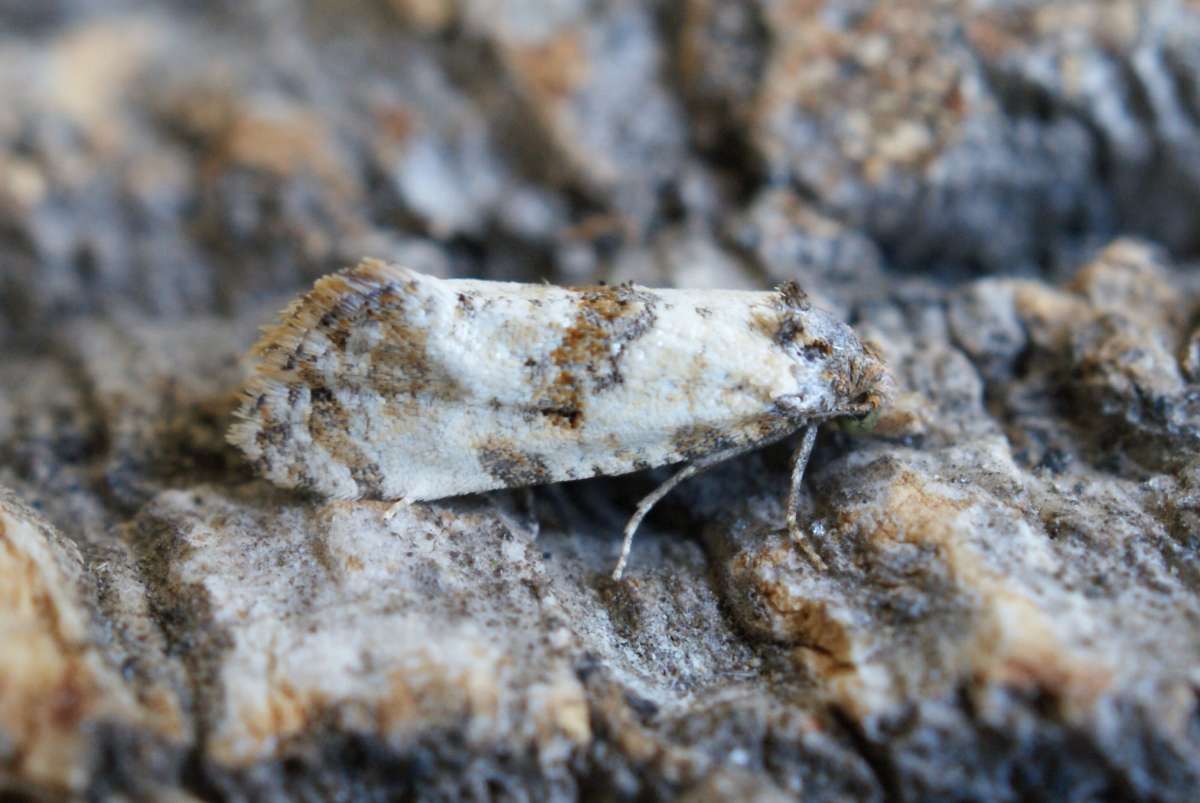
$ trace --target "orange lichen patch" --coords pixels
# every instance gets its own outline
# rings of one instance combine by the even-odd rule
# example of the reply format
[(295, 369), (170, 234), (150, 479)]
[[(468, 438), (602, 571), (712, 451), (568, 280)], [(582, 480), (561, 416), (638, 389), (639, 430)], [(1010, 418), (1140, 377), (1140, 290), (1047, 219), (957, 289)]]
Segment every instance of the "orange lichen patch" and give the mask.
[(992, 60), (1016, 56), (1029, 49), (1044, 46), (1046, 39), (1070, 36), (1079, 41), (1091, 41), (1102, 47), (1117, 51), (1131, 47), (1143, 25), (1143, 8), (1138, 2), (1123, 1), (1099, 3), (1085, 1), (1081, 2), (1063, 2), (1037, 7), (1008, 6), (998, 10), (986, 10), (974, 15), (966, 26), (967, 41), (985, 58)]
[(524, 44), (510, 43), (503, 51), (509, 63), (526, 90), (532, 94), (539, 103), (561, 101), (568, 97), (587, 81), (589, 70), (582, 33), (575, 30), (567, 30), (537, 44)]
[(319, 690), (310, 688), (301, 689), (285, 680), (270, 682), (263, 690), (262, 696), (239, 712), (244, 736), (250, 741), (240, 747), (249, 748), (241, 754), (232, 750), (233, 745), (219, 740), (214, 740), (213, 751), (224, 760), (234, 765), (270, 755), (279, 744), (305, 733), (311, 724), (318, 720), (330, 704), (328, 697)]
[(849, 663), (851, 656), (852, 638), (844, 623), (833, 616), (828, 601), (812, 596), (808, 588), (800, 588), (792, 584), (777, 582), (775, 567), (787, 565), (794, 561), (795, 547), (790, 543), (740, 556), (738, 560), (750, 564), (735, 567), (738, 575), (747, 579), (757, 588), (754, 597), (764, 603), (769, 636), (777, 640), (806, 646), (830, 657), (833, 662), (842, 665)]
[(300, 640), (275, 644), (263, 663), (259, 654), (263, 648), (249, 632), (233, 659), (243, 667), (236, 684), (226, 687), (227, 711), (209, 746), (216, 760), (232, 766), (246, 766), (276, 755), (289, 740), (311, 734), (327, 723), (340, 720), (345, 727), (364, 730), (396, 742), (437, 727), (464, 727), (471, 736), (486, 739), (496, 733), (501, 707), (502, 657), (466, 639), (441, 645), (437, 654), (426, 649), (430, 634), (409, 632), (402, 643), (409, 645), (387, 659), (387, 668), (378, 675), (361, 676), (358, 670), (343, 668), (336, 660), (325, 669), (312, 669), (313, 656), (329, 657), (323, 645)]
[(136, 79), (154, 56), (155, 45), (162, 33), (151, 20), (123, 17), (109, 21), (96, 21), (77, 26), (54, 39), (56, 43), (50, 50), (46, 96), (57, 108), (75, 120), (79, 134), (87, 137), (92, 146), (102, 152), (111, 152), (121, 148), (131, 135), (123, 131), (123, 97), (136, 87)]
[(388, 0), (388, 5), (404, 23), (427, 35), (440, 32), (453, 23), (457, 14), (457, 7), (453, 0)]
[(880, 415), (872, 431), (879, 437), (896, 438), (922, 435), (929, 430), (929, 410), (932, 405), (922, 394), (911, 392), (897, 394), (881, 406)]
[[(957, 140), (969, 111), (963, 87), (963, 62), (934, 44), (945, 40), (943, 12), (933, 5), (909, 1), (877, 5), (848, 25), (832, 22), (823, 5), (806, 2), (773, 4), (767, 15), (768, 25), (778, 42), (764, 79), (756, 115), (769, 121), (786, 120), (796, 111), (821, 118), (833, 133), (844, 157), (869, 181), (878, 182), (895, 170), (922, 170)], [(767, 148), (785, 158), (789, 145), (767, 142)]]
[(890, 486), (883, 516), (877, 518), (867, 536), (871, 541), (921, 543), (930, 543), (948, 549), (954, 549), (956, 526), (954, 522), (958, 515), (975, 504), (970, 498), (953, 498), (938, 492), (924, 483), (918, 474), (904, 470)]
[(1056, 351), (1065, 347), (1073, 330), (1090, 321), (1094, 314), (1089, 304), (1078, 296), (1031, 281), (1014, 281), (1014, 301), (1018, 315), (1028, 328), (1031, 340), (1040, 347)]
[[(916, 473), (904, 472), (891, 483), (883, 514), (874, 517), (867, 536), (870, 541), (893, 540), (933, 545), (949, 579), (959, 588), (973, 610), (971, 637), (963, 640), (949, 663), (975, 675), (1014, 685), (1035, 686), (1083, 702), (1097, 696), (1111, 685), (1113, 675), (1103, 662), (1080, 653), (1055, 623), (1055, 613), (1038, 600), (1035, 592), (1013, 580), (1003, 565), (988, 557), (991, 549), (977, 542), (975, 524), (964, 519), (987, 509), (991, 502), (973, 495), (942, 492), (936, 484), (924, 483)], [(1022, 559), (1037, 562), (1035, 554)]]
[(656, 738), (639, 720), (627, 701), (627, 697), (619, 685), (610, 683), (600, 690), (593, 689), (591, 693), (596, 719), (601, 721), (608, 736), (612, 738), (621, 754), (636, 763), (645, 764), (662, 757), (671, 750), (671, 745)]
[(1004, 13), (992, 14), (980, 14), (969, 20), (965, 27), (967, 40), (978, 54), (989, 60), (998, 60), (1017, 52), (1030, 41), (1029, 37), (1034, 33), (1030, 29), (1029, 20), (1006, 9)]
[(0, 773), (51, 789), (78, 790), (87, 780), (91, 759), (88, 724), (107, 717), (157, 729), (166, 736), (179, 737), (181, 728), (179, 709), (167, 701), (157, 700), (157, 712), (142, 709), (91, 643), (86, 611), (75, 597), (74, 578), (78, 557), (54, 535), (51, 529), (15, 504), (0, 498), (0, 735), (13, 748), (0, 757)]
[(462, 724), (464, 719), (474, 720), (484, 726), (475, 730), (482, 735), (491, 729), (486, 725), (494, 722), (499, 713), (501, 691), (498, 685), (497, 657), (479, 649), (453, 655), (437, 656), (419, 652), (401, 659), (402, 668), (389, 673), (386, 696), (375, 705), (377, 729), (381, 735), (403, 736), (408, 733), (426, 729), (430, 726)]
[(1115, 672), (1102, 664), (1075, 656), (1054, 641), (1038, 642), (1022, 639), (1015, 643), (1006, 642), (1003, 650), (997, 651), (989, 644), (979, 644), (979, 652), (988, 660), (977, 660), (976, 679), (984, 685), (1002, 685), (1031, 690), (1044, 690), (1080, 708), (1086, 708), (1111, 690), (1116, 680)]
[(589, 708), (582, 685), (572, 677), (560, 676), (553, 682), (534, 686), (530, 690), (531, 718), (535, 724), (537, 741), (544, 747), (562, 737), (575, 744), (587, 744), (592, 738)]
[(1194, 383), (1200, 383), (1200, 325), (1197, 325), (1184, 340), (1179, 350), (1178, 359), (1185, 378)]
[(60, 609), (62, 589), (51, 587), (39, 561), (25, 550), (21, 541), (35, 535), (24, 522), (4, 521), (4, 511), (0, 509), (0, 644), (4, 645), (0, 652), (0, 731), (17, 744), (16, 765), (9, 769), (35, 782), (72, 787), (82, 780), (87, 752), (79, 726), (96, 710), (100, 695), (95, 679), (83, 660), (86, 647), (80, 642), (82, 622)]
[(212, 133), (211, 152), (203, 167), (203, 175), (210, 177), (220, 174), (232, 165), (272, 174), (284, 178), (299, 174), (309, 174), (317, 177), (327, 186), (345, 195), (352, 194), (355, 186), (350, 177), (351, 173), (338, 153), (325, 121), (302, 108), (280, 107), (266, 112), (255, 109), (227, 106), (219, 128)]
[(1148, 328), (1177, 329), (1185, 324), (1191, 309), (1187, 297), (1174, 286), (1166, 268), (1157, 261), (1155, 252), (1144, 244), (1129, 240), (1119, 240), (1106, 247), (1093, 261), (1077, 272), (1065, 289), (1085, 297), (1096, 311), (1117, 313), (1135, 320)]
[(269, 659), (270, 667), (260, 683), (247, 684), (226, 690), (232, 714), (211, 739), (208, 749), (215, 760), (230, 766), (245, 766), (274, 755), (284, 743), (304, 734), (331, 709), (335, 701), (321, 689), (310, 685), (302, 687), (281, 677), (280, 669), (273, 654)]
[(412, 110), (404, 105), (396, 103), (380, 103), (372, 107), (372, 115), (376, 125), (376, 129), (389, 141), (399, 143), (406, 142), (412, 135), (417, 127), (417, 121)]
[(560, 230), (559, 236), (565, 239), (577, 242), (592, 242), (607, 238), (618, 238), (624, 240), (632, 238), (635, 233), (635, 227), (632, 221), (616, 212), (589, 214), (577, 222)]
[(990, 592), (980, 601), (983, 615), (972, 641), (963, 646), (969, 655), (974, 679), (983, 685), (1004, 685), (1031, 691), (1037, 690), (1046, 692), (1067, 705), (1086, 711), (1097, 700), (1111, 690), (1116, 680), (1115, 672), (1104, 661), (1075, 651), (1054, 628), (1054, 615), (1039, 606), (1032, 599), (1013, 588), (994, 583), (983, 588)]

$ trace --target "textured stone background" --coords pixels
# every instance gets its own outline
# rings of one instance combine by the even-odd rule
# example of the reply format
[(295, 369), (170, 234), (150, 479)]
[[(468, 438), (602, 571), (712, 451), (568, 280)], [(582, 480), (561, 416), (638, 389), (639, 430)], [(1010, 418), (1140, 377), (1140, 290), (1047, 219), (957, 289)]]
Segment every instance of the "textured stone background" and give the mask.
[[(823, 2), (415, 0), (171, 3), (0, 0), (0, 538), (0, 795), (175, 800), (417, 799), (952, 800), (1195, 800), (1200, 783), (1200, 247), (1200, 5), (1194, 2)], [(608, 581), (624, 517), (661, 472), (538, 489), (533, 508), (505, 493), (419, 505), (387, 524), (380, 503), (324, 503), (259, 482), (222, 438), (255, 328), (312, 278), (371, 255), (442, 275), (756, 288), (793, 278), (882, 347), (902, 391), (873, 437), (821, 434), (804, 510), (831, 570), (818, 575), (780, 534), (788, 449), (751, 454), (680, 487), (647, 522), (625, 583)]]

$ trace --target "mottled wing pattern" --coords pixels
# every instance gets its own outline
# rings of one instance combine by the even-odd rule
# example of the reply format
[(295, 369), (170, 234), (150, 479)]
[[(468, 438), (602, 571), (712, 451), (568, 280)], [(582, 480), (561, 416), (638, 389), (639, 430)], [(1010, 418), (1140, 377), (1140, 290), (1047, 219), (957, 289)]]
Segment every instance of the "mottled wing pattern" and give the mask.
[(633, 471), (784, 435), (804, 422), (853, 411), (871, 385), (873, 364), (847, 327), (806, 308), (802, 299), (786, 293), (659, 291), (629, 285), (578, 289), (467, 280), (442, 280), (368, 260), (354, 268), (325, 278), (282, 313), (280, 323), (267, 331), (253, 352), (259, 364), (229, 436), (272, 481), (343, 498), (430, 499), (482, 490)]

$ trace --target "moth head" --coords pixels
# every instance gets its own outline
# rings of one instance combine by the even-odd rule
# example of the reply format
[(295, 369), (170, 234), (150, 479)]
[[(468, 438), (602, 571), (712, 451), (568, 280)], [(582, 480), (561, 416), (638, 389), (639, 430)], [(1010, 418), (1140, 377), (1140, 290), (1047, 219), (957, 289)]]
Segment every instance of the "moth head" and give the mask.
[(881, 408), (877, 406), (863, 413), (849, 415), (836, 419), (836, 425), (844, 432), (851, 435), (859, 435), (871, 433), (879, 421)]
[(893, 381), (877, 348), (869, 341), (863, 341), (859, 352), (848, 360), (845, 388), (848, 401), (848, 412), (836, 421), (841, 429), (851, 434), (863, 434), (871, 432), (879, 421), (882, 409), (892, 395)]
[(763, 318), (764, 331), (793, 361), (792, 372), (797, 384), (793, 406), (796, 417), (811, 417), (814, 413), (852, 422), (849, 426), (858, 431), (871, 428), (878, 416), (875, 412), (890, 396), (891, 381), (880, 351), (870, 343), (862, 341), (851, 326), (812, 304), (808, 296), (794, 282), (779, 286), (773, 309)]

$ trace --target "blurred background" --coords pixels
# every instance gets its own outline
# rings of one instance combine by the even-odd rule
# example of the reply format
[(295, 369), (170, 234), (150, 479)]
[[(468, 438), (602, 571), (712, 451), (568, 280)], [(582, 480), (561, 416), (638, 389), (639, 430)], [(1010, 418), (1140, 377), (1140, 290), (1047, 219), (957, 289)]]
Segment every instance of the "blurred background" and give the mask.
[(1200, 242), (1200, 11), (1182, 2), (829, 2), (389, 0), (162, 3), (4, 0), (0, 19), (0, 334), (38, 338), (48, 323), (80, 314), (126, 310), (157, 316), (237, 311), (370, 255), (440, 274), (577, 283), (630, 278), (656, 285), (765, 286), (793, 277), (837, 302), (883, 292), (889, 274), (922, 274), (952, 281), (985, 273), (1060, 278), (1118, 234), (1135, 234), (1190, 260)]
[[(1195, 800), (1200, 783), (1200, 95), (1200, 5), (1194, 0), (612, 0), (0, 1), (0, 798), (24, 800), (907, 800)], [(880, 348), (897, 382), (897, 396), (870, 438), (821, 428), (800, 515), (830, 570), (817, 573), (781, 532), (789, 445), (747, 455), (680, 486), (646, 520), (624, 583), (609, 581), (626, 515), (666, 474), (649, 472), (539, 488), (532, 511), (504, 492), (434, 502), (385, 521), (382, 503), (331, 502), (271, 487), (224, 440), (257, 328), (314, 279), (370, 256), (433, 274), (576, 284), (632, 280), (655, 286), (766, 288), (791, 279)]]

